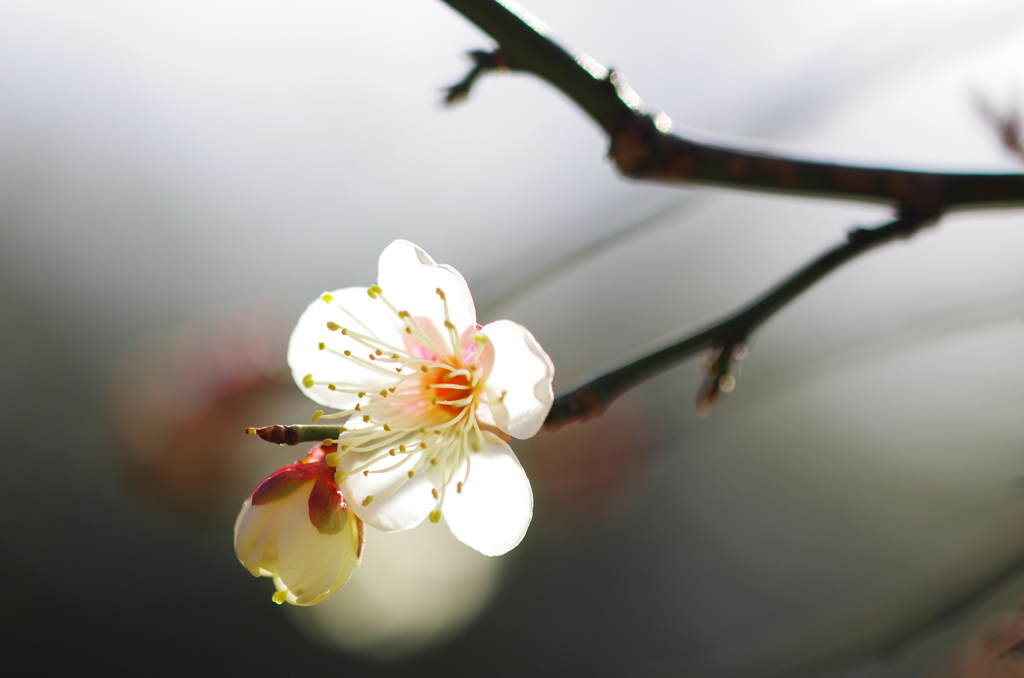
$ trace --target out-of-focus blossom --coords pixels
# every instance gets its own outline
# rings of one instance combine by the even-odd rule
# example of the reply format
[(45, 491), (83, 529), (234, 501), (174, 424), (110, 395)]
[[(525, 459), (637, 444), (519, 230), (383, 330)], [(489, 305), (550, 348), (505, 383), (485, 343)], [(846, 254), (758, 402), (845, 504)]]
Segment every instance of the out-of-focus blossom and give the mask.
[(289, 342), (288, 361), (298, 386), (314, 401), (339, 411), (321, 417), (345, 420), (335, 453), (327, 461), (338, 466), (337, 480), (356, 513), (372, 526), (389, 531), (413, 528), (429, 516), (432, 523), (444, 518), (457, 539), (487, 555), (500, 555), (515, 547), (524, 536), (533, 514), (532, 490), (523, 469), (503, 437), (529, 438), (539, 430), (553, 401), (551, 360), (528, 330), (506, 319), (478, 326), (473, 301), (464, 278), (451, 267), (438, 264), (414, 244), (399, 240), (388, 246), (379, 258), (378, 285), (339, 289), (322, 295), (303, 312)]
[(296, 605), (312, 605), (321, 601), (338, 589), (348, 580), (361, 558), (364, 539), (364, 528), (361, 520), (351, 512), (334, 479), (334, 469), (326, 464), (325, 455), (334, 451), (334, 447), (316, 446), (301, 462), (278, 469), (259, 485), (244, 503), (235, 524), (234, 545), (239, 561), (255, 576), (272, 577), (276, 590), (272, 599), (278, 603), (287, 602)]
[(275, 356), (286, 343), (287, 335), (279, 336), (281, 318), (272, 301), (260, 298), (255, 305), (223, 310), (216, 319), (198, 319), (142, 338), (120, 357), (111, 385), (111, 418), (120, 443), (115, 448), (126, 491), (191, 520), (220, 521), (225, 512), (237, 510), (237, 496), (255, 483), (251, 465), (238, 462), (243, 449), (247, 460), (270, 451), (248, 449), (238, 432), (254, 421), (279, 411), (292, 384)]

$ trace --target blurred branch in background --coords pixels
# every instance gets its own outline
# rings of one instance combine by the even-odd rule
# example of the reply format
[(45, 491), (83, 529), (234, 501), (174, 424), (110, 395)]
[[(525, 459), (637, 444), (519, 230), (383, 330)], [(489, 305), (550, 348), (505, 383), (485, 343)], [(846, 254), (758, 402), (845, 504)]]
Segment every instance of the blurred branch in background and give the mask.
[[(996, 594), (1024, 570), (1024, 553), (1020, 553), (989, 571), (984, 572), (963, 589), (940, 601), (938, 606), (906, 624), (883, 632), (879, 638), (872, 642), (856, 644), (824, 657), (816, 657), (805, 663), (771, 674), (770, 678), (809, 678), (860, 665), (894, 659), (915, 645), (962, 619), (984, 600)], [(996, 624), (997, 629), (986, 629), (974, 635), (983, 635), (985, 642), (980, 656), (971, 659), (971, 665), (961, 673), (956, 673), (956, 678), (985, 678), (989, 676), (1020, 676), (1014, 667), (1019, 667), (1023, 628), (1018, 619), (1016, 624)], [(983, 662), (994, 667), (982, 675), (976, 664)], [(1010, 617), (1018, 618), (1023, 610), (1019, 610)]]

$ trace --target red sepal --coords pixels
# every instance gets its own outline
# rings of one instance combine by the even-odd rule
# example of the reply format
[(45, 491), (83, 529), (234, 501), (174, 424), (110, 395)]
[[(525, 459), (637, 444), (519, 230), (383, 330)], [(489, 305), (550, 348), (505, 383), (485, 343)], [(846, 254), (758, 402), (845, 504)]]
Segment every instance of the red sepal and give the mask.
[(327, 467), (327, 472), (319, 475), (313, 487), (308, 501), (309, 515), (311, 522), (321, 534), (335, 534), (341, 531), (347, 522), (348, 515), (347, 504), (340, 492), (334, 478), (333, 468)]
[(317, 477), (320, 473), (319, 465), (299, 463), (281, 468), (276, 471), (267, 478), (252, 492), (252, 505), (261, 505), (285, 498), (305, 483)]

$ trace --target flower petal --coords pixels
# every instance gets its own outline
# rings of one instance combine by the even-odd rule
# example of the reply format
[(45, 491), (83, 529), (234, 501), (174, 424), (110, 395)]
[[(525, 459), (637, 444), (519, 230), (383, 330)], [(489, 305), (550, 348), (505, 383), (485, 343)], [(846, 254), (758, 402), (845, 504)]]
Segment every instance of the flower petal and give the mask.
[(264, 572), (263, 565), (268, 551), (267, 546), (277, 533), (281, 515), (268, 506), (254, 506), (248, 498), (243, 504), (234, 526), (234, 546), (236, 555), (243, 566), (254, 576), (261, 576)]
[[(455, 481), (447, 487), (443, 507), (443, 514), (452, 532), (459, 540), (485, 555), (493, 556), (502, 555), (518, 545), (524, 536), (532, 518), (533, 496), (528, 478), (510, 447), (493, 433), (485, 432), (486, 446), (478, 452), (468, 454), (469, 474), (459, 493)], [(465, 476), (466, 460), (453, 477), (460, 480)]]
[(408, 311), (413, 317), (421, 316), (430, 318), (439, 329), (444, 329), (444, 303), (435, 290), (440, 289), (444, 292), (449, 311), (449, 316), (458, 333), (476, 322), (475, 306), (465, 279), (452, 267), (438, 264), (422, 249), (410, 242), (403, 240), (395, 240), (381, 253), (378, 266), (378, 282), (386, 298), (400, 310)]
[[(399, 377), (390, 366), (377, 366), (367, 357), (374, 351), (367, 343), (386, 350), (390, 347), (404, 350), (402, 325), (396, 315), (379, 300), (371, 299), (365, 287), (349, 287), (327, 293), (310, 304), (300, 317), (289, 341), (287, 360), (296, 384), (306, 395), (319, 404), (338, 409), (351, 408), (358, 400), (356, 395), (342, 389), (341, 384), (349, 384), (361, 390), (373, 391), (393, 384)], [(355, 338), (356, 333), (373, 339), (369, 342)], [(353, 335), (343, 335), (340, 328), (347, 328)], [(330, 390), (328, 383), (336, 384), (338, 390)], [(353, 357), (344, 357), (345, 350), (351, 351)]]
[(520, 439), (532, 437), (541, 427), (554, 399), (552, 385), (554, 369), (551, 359), (528, 330), (517, 323), (507, 320), (500, 320), (484, 326), (481, 331), (494, 345), (494, 363), (486, 383), (490, 402), (489, 407), (495, 423), (503, 432)]
[[(379, 453), (348, 453), (343, 455), (339, 468), (349, 474), (340, 484), (343, 495), (347, 498), (351, 509), (365, 522), (378, 529), (385, 531), (398, 531), (412, 528), (421, 523), (435, 506), (436, 502), (432, 495), (432, 490), (441, 485), (432, 479), (428, 473), (417, 473), (410, 479), (407, 474), (415, 462), (411, 459), (400, 467), (389, 470), (382, 470), (398, 464), (402, 459), (384, 454), (382, 458), (368, 467), (362, 468)], [(372, 497), (369, 503), (363, 504), (367, 497)], [(363, 470), (370, 471), (366, 475)]]
[(361, 521), (349, 511), (345, 524), (339, 533), (325, 535), (310, 523), (307, 505), (303, 504), (287, 528), (279, 533), (277, 541), (277, 566), (274, 579), (279, 590), (287, 590), (289, 603), (302, 606), (316, 604), (340, 588), (349, 578), (360, 561), (364, 537)]
[(294, 605), (312, 605), (324, 599), (347, 581), (361, 558), (363, 541), (363, 525), (351, 512), (339, 534), (321, 534), (309, 520), (308, 500), (314, 481), (309, 480), (299, 490), (271, 503), (255, 506), (248, 500), (244, 503), (235, 525), (235, 549), (240, 562), (255, 576), (272, 576), (278, 591), (284, 593), (283, 599)]

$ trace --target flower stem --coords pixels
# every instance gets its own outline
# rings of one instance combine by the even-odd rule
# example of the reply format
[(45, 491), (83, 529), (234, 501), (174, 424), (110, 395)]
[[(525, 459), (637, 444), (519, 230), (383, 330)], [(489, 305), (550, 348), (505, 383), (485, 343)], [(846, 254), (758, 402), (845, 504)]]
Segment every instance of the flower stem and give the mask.
[(305, 442), (320, 442), (328, 439), (335, 440), (339, 437), (342, 428), (338, 426), (306, 425), (273, 425), (262, 427), (252, 427), (245, 429), (248, 434), (255, 435), (268, 442), (285, 445), (293, 445)]

